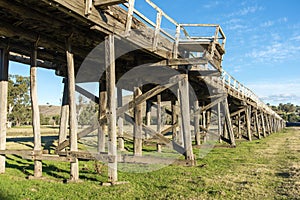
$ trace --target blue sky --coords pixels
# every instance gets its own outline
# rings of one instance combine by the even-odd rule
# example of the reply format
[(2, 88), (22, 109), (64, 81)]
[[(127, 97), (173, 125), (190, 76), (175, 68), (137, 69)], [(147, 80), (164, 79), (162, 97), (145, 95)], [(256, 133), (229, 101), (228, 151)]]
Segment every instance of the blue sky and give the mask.
[[(205, 23), (220, 24), (224, 31), (227, 37), (226, 52), (223, 63), (223, 68), (241, 82), (258, 94), (264, 101), (275, 105), (281, 102), (285, 103), (289, 102), (300, 105), (300, 1), (296, 0), (244, 0), (211, 1), (195, 0), (152, 0), (170, 16), (180, 23)], [(51, 104), (59, 105), (62, 91), (61, 78), (55, 76), (53, 71), (48, 71), (42, 69), (38, 70), (39, 86), (38, 90), (39, 94), (39, 104), (45, 104), (48, 102)], [(149, 18), (155, 19), (155, 13), (147, 6), (140, 0), (136, 0), (136, 6), (139, 11), (148, 14)], [(10, 73), (28, 75), (29, 69), (18, 64), (11, 63)]]

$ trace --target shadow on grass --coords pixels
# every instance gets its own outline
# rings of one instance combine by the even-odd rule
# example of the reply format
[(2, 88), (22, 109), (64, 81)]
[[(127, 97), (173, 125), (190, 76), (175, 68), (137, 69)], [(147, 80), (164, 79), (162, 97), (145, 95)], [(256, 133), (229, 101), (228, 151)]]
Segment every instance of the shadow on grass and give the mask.
[(0, 199), (3, 200), (12, 200), (19, 199), (17, 197), (7, 193), (0, 190)]

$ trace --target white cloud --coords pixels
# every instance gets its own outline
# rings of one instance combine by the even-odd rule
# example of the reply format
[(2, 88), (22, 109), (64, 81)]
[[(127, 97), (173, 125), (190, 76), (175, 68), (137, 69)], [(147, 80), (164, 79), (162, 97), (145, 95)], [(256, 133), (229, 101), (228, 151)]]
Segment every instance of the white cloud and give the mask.
[(270, 27), (274, 25), (274, 21), (267, 21), (263, 23), (259, 26), (264, 27)]
[(278, 43), (280, 42), (276, 42), (272, 44), (269, 44), (271, 45), (266, 44), (260, 47), (262, 49), (258, 50), (254, 50), (251, 52), (246, 54), (247, 57), (255, 59), (256, 61), (263, 62), (282, 62), (294, 57), (300, 53), (300, 46), (292, 43), (286, 42)]
[(211, 1), (211, 2), (204, 5), (203, 7), (207, 9), (214, 8), (212, 7), (216, 7), (221, 3), (218, 1)]
[(275, 82), (270, 80), (270, 81), (251, 83), (253, 84), (247, 84), (247, 87), (255, 92), (264, 102), (273, 104), (284, 103), (292, 103), (300, 105), (300, 80), (282, 81), (280, 81), (276, 83)]
[(263, 10), (263, 7), (255, 6), (250, 6), (242, 8), (239, 11), (228, 14), (227, 17), (238, 16), (244, 16), (250, 14), (257, 13), (255, 12)]

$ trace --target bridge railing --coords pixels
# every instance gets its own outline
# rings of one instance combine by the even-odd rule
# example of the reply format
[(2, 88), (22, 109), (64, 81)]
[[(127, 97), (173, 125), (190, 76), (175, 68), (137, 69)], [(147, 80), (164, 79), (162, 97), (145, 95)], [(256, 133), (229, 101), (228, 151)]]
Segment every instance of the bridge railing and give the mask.
[[(129, 2), (123, 4), (128, 11), (127, 21), (125, 35), (129, 34), (131, 29), (132, 17), (135, 16), (136, 18), (141, 20), (151, 28), (154, 29), (153, 42), (153, 49), (156, 50), (158, 46), (159, 35), (163, 36), (174, 43), (177, 48), (180, 41), (187, 41), (204, 40), (218, 42), (225, 49), (226, 37), (220, 25), (214, 24), (181, 24), (179, 23), (168, 15), (160, 8), (150, 0), (145, 0), (146, 3), (151, 6), (154, 12), (156, 12), (156, 22), (154, 22), (147, 17), (139, 11), (135, 9), (134, 4), (134, 0), (129, 0)], [(192, 27), (198, 29), (197, 33), (202, 32), (198, 30), (201, 28), (203, 35), (195, 35), (187, 30)], [(208, 36), (204, 33), (206, 32), (202, 30), (206, 28), (214, 28), (214, 31), (207, 32)], [(163, 26), (162, 22), (165, 20), (169, 22), (168, 28)]]
[(236, 92), (238, 96), (243, 98), (247, 98), (251, 100), (256, 103), (259, 108), (264, 110), (268, 112), (270, 114), (280, 119), (281, 117), (274, 111), (268, 106), (251, 90), (242, 84), (238, 81), (232, 76), (229, 73), (222, 69), (221, 76), (220, 78), (222, 82), (224, 88), (226, 89), (225, 85), (227, 86), (228, 90), (232, 90)]

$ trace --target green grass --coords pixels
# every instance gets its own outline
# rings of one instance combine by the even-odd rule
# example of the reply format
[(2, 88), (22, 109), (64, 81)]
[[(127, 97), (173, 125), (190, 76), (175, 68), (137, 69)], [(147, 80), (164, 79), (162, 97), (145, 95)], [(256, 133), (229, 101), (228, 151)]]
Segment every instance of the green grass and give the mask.
[[(162, 168), (156, 171), (145, 173), (133, 173), (119, 172), (119, 180), (130, 182), (127, 184), (109, 187), (101, 186), (101, 182), (107, 181), (107, 166), (102, 166), (100, 174), (95, 171), (95, 162), (91, 161), (87, 162), (80, 162), (80, 177), (84, 182), (65, 184), (61, 181), (69, 178), (69, 164), (65, 163), (49, 162), (43, 162), (43, 175), (47, 180), (27, 180), (25, 177), (33, 173), (33, 162), (24, 160), (14, 156), (7, 157), (7, 173), (0, 175), (0, 199), (105, 199), (293, 199), (297, 199), (300, 187), (299, 183), (300, 165), (300, 130), (292, 129), (287, 129), (282, 132), (274, 134), (264, 139), (250, 142), (237, 142), (237, 148), (224, 148), (224, 144), (218, 146), (202, 159), (197, 158), (197, 166), (191, 167), (172, 165)], [(199, 149), (194, 149), (194, 152), (198, 158)]]

